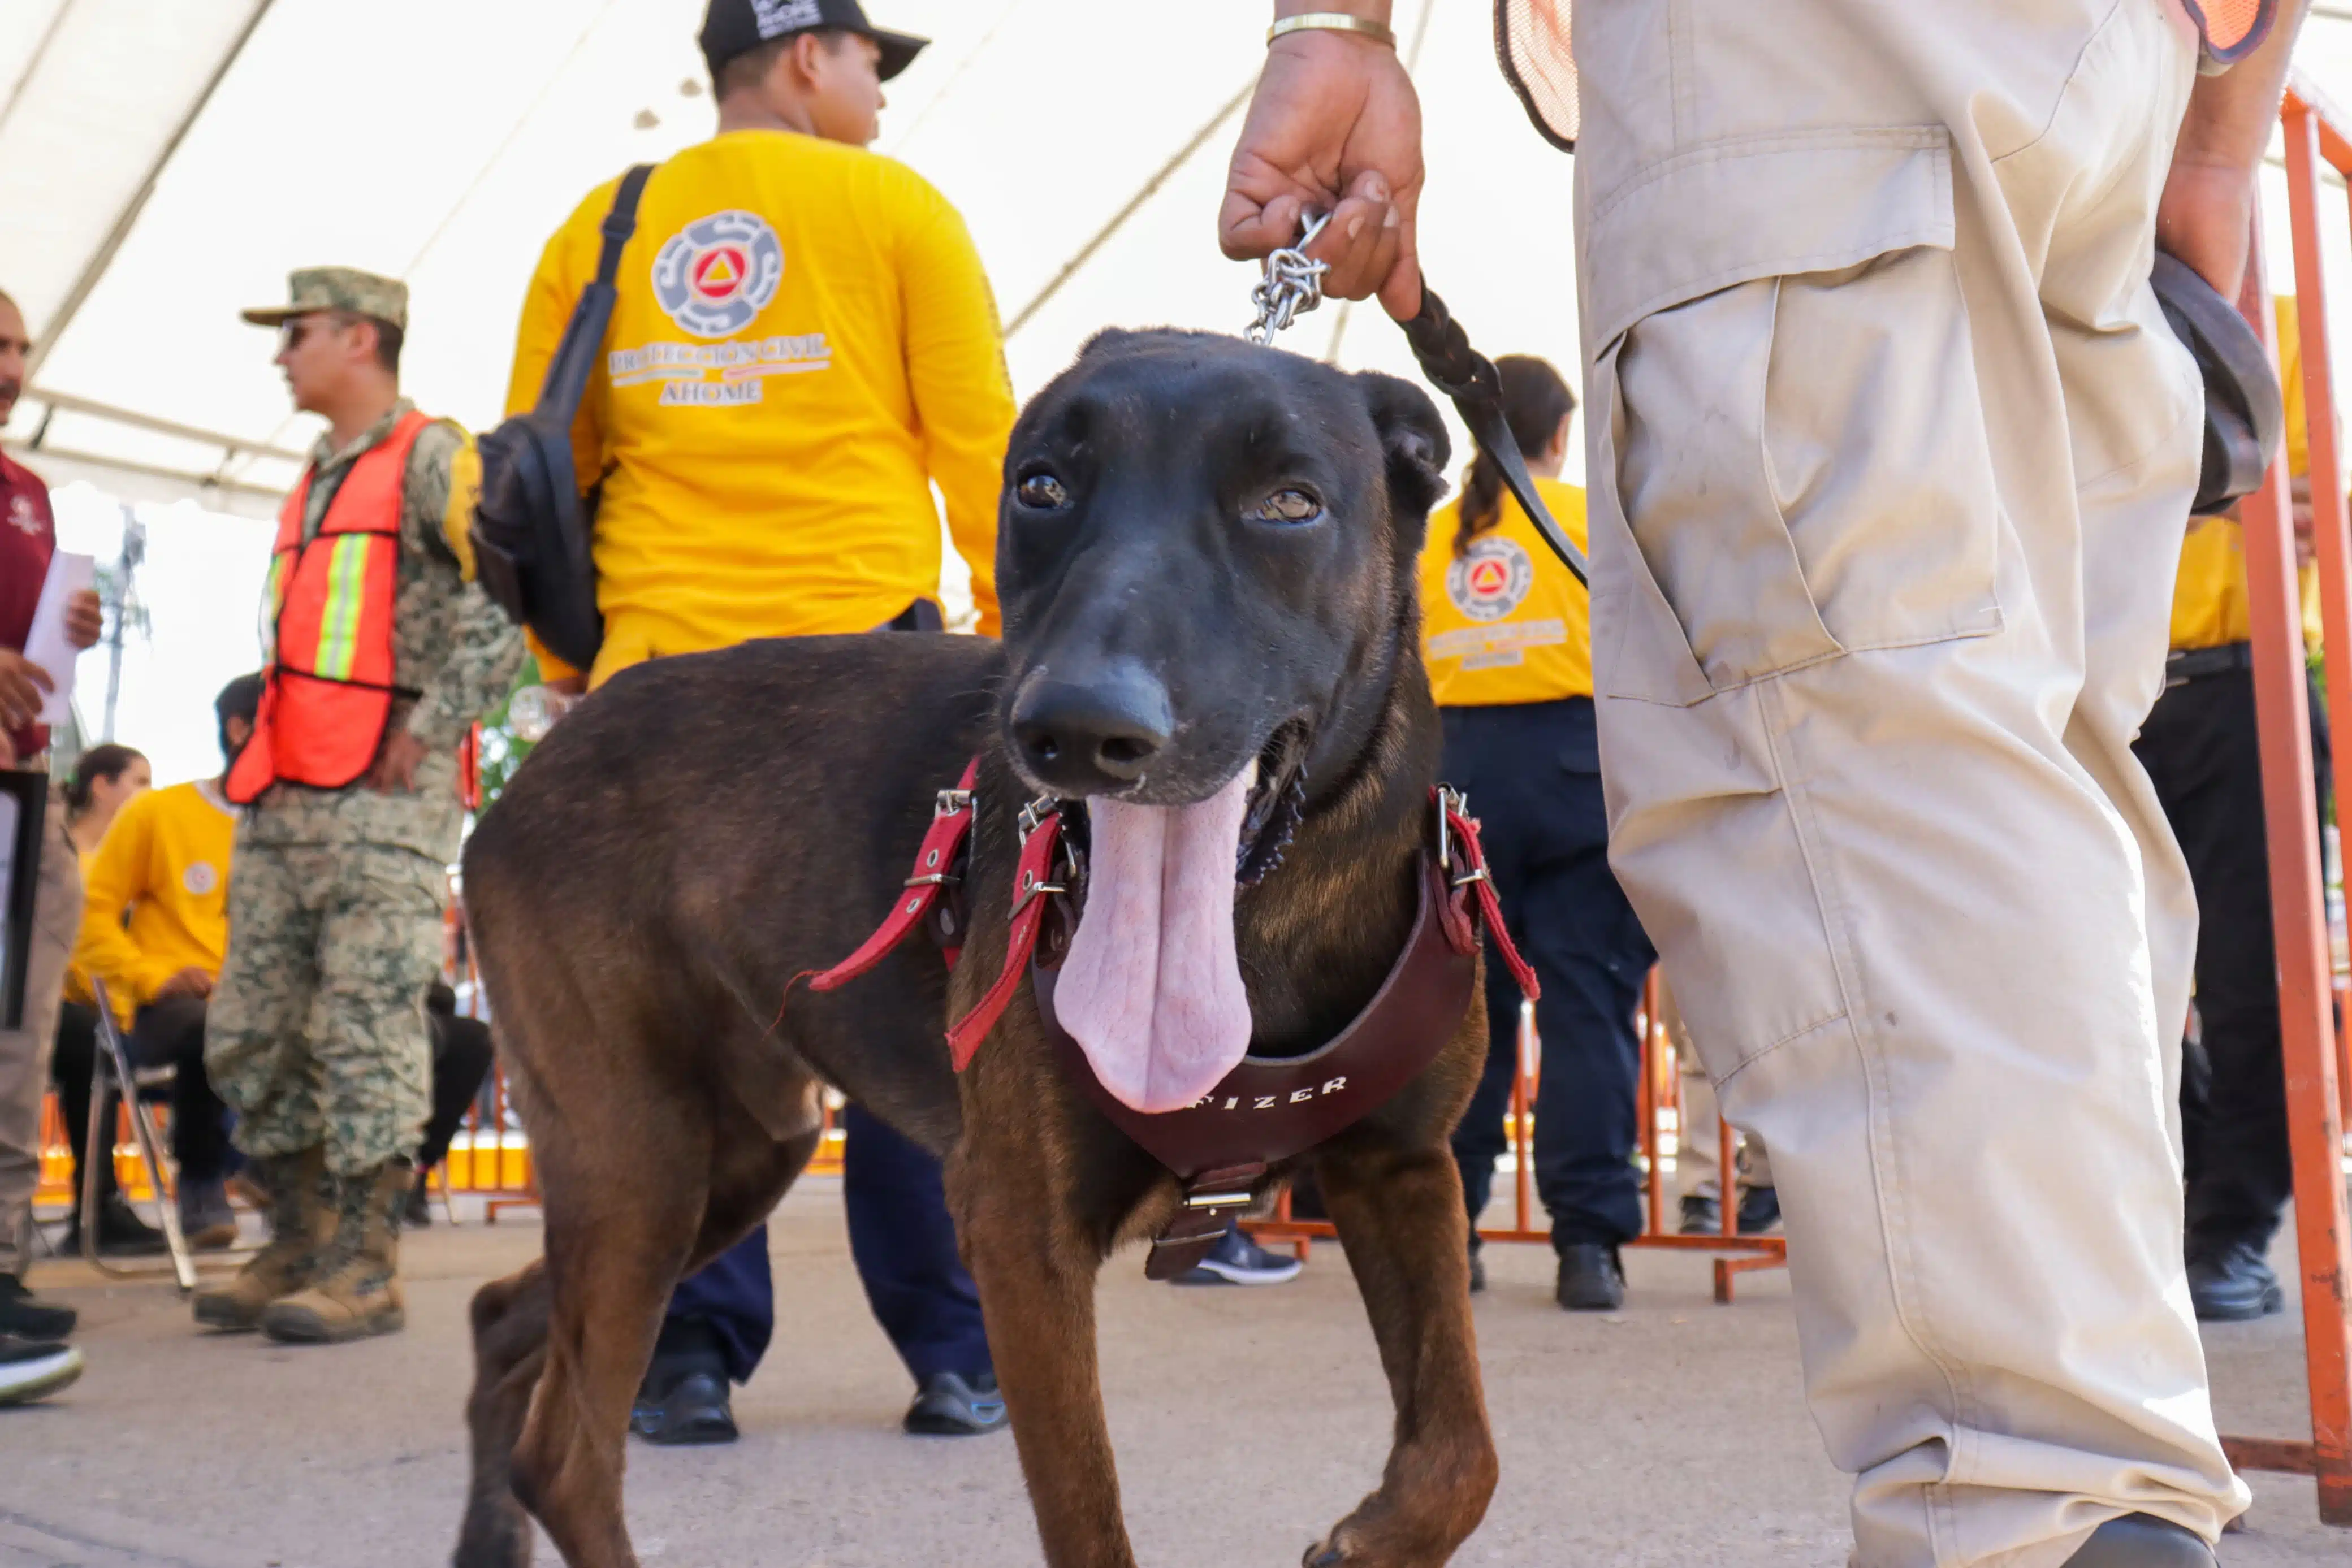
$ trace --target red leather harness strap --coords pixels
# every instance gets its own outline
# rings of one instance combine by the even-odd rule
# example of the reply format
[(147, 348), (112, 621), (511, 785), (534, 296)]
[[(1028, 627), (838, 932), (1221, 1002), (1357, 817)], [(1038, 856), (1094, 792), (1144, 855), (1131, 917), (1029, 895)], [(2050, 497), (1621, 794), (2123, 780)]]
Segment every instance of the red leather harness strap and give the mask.
[(969, 834), (976, 813), (972, 789), (977, 775), (978, 758), (969, 762), (954, 789), (939, 792), (934, 818), (917, 854), (914, 873), (903, 884), (908, 893), (897, 902), (886, 922), (854, 953), (840, 963), (810, 977), (811, 988), (821, 992), (835, 989), (871, 969), (919, 926), (945, 889), (954, 882), (958, 852)]
[(1002, 1017), (1028, 968), (1051, 895), (1066, 892), (1066, 887), (1051, 880), (1061, 828), (1059, 803), (1042, 800), (1024, 808), (1021, 817), (1022, 844), (1016, 873), (1013, 906), (1003, 966), (1000, 975), (970, 1014), (951, 1026), (948, 1034), (952, 1066), (959, 1073), (968, 1067), (980, 1044)]
[[(1475, 946), (1477, 933), (1467, 914), (1468, 898), (1475, 893), (1490, 942), (1529, 1002), (1540, 998), (1540, 982), (1510, 938), (1480, 842), (1478, 821), (1466, 813), (1466, 801), (1461, 793), (1441, 784), (1433, 792), (1439, 814), (1438, 864), (1449, 889), (1445, 911), (1447, 934), (1461, 952)], [(1456, 862), (1464, 868), (1457, 875), (1453, 867)]]

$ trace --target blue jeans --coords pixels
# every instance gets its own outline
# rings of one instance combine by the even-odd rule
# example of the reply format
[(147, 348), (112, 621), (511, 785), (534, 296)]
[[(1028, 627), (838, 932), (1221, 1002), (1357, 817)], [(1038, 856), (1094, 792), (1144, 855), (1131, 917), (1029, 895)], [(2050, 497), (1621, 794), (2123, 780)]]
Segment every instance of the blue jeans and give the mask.
[[(993, 1371), (974, 1283), (961, 1263), (945, 1203), (940, 1161), (854, 1103), (844, 1110), (844, 1200), (852, 1254), (875, 1317), (918, 1381), (944, 1371), (971, 1376)], [(764, 1224), (677, 1286), (670, 1303), (656, 1362), (715, 1350), (731, 1381), (748, 1382), (772, 1338), (775, 1306)]]
[[(1619, 1243), (1641, 1233), (1643, 1217), (1640, 1176), (1631, 1161), (1637, 1143), (1640, 1045), (1634, 1014), (1654, 952), (1607, 863), (1607, 829), (1590, 698), (1444, 710), (1445, 780), (1466, 792), (1487, 856), (1508, 932), (1541, 982), (1535, 1017), (1543, 1055), (1534, 1131), (1533, 1183), (1551, 1218), (1553, 1245)], [(1489, 952), (1486, 976), (1491, 1033), (1487, 1070), (1452, 1141), (1473, 1223), (1489, 1198), (1496, 1159), (1507, 1147), (1504, 1124), (1517, 1066), (1521, 996), (1507, 968)]]

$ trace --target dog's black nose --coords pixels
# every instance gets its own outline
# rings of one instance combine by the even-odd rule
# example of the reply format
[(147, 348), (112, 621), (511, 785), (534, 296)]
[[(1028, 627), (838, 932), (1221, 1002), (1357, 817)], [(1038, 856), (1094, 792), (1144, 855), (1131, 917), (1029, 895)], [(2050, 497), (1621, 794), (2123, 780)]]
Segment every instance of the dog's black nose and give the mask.
[(1029, 682), (1015, 703), (1010, 727), (1026, 768), (1040, 781), (1073, 796), (1135, 782), (1168, 740), (1173, 723), (1169, 696), (1162, 684), (1136, 663), (1121, 661), (1094, 678), (1076, 680), (1045, 676)]

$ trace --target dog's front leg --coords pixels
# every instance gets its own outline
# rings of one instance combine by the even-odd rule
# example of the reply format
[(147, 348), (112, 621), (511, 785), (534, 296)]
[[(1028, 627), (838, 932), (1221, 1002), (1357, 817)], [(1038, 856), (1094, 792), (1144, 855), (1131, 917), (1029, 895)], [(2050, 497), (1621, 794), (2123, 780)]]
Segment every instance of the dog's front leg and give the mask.
[(1006, 1136), (992, 1149), (973, 1148), (982, 1134), (974, 1132), (949, 1165), (949, 1186), (968, 1264), (978, 1288), (992, 1356), (1007, 1406), (1048, 1568), (1134, 1568), (1100, 1393), (1094, 1291), (1101, 1258), (1054, 1193), (1035, 1147)]
[(1402, 1149), (1361, 1132), (1326, 1147), (1317, 1160), (1322, 1191), (1363, 1298), (1392, 1392), (1396, 1415), (1393, 1442), (1381, 1486), (1305, 1556), (1309, 1568), (1438, 1568), (1481, 1521), (1496, 1481), (1497, 1467), (1484, 1403), (1468, 1298), (1466, 1220), (1458, 1172), (1446, 1145)]

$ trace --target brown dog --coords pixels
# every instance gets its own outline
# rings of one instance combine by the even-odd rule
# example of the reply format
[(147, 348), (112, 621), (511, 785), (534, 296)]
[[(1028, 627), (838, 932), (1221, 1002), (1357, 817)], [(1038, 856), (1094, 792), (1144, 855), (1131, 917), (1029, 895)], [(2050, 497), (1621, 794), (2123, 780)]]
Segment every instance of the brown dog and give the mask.
[[(1303, 1056), (1349, 1027), (1423, 930), (1440, 731), (1420, 661), (1413, 567), (1448, 447), (1433, 405), (1410, 384), (1202, 334), (1106, 334), (1026, 408), (1010, 444), (999, 550), (1006, 638), (849, 637), (771, 642), (641, 667), (617, 679), (550, 736), (472, 838), (465, 896), (506, 1060), (532, 1139), (546, 1211), (546, 1258), (477, 1295), (473, 1490), (455, 1561), (464, 1568), (513, 1568), (530, 1556), (529, 1509), (575, 1568), (634, 1565), (622, 1512), (623, 1440), (671, 1287), (766, 1217), (814, 1151), (824, 1082), (945, 1156), (949, 1197), (981, 1299), (1047, 1561), (1056, 1568), (1132, 1565), (1098, 1389), (1093, 1278), (1114, 1248), (1160, 1230), (1183, 1202), (1177, 1180), (1098, 1108), (1099, 1093), (1155, 1114), (1197, 1104), (1239, 1060)], [(1307, 1556), (1309, 1564), (1401, 1568), (1444, 1563), (1481, 1519), (1496, 1477), (1469, 1320), (1464, 1202), (1447, 1142), (1486, 1051), (1475, 983), (1429, 1064), (1360, 1121), (1255, 1181), (1261, 1198), (1311, 1163), (1363, 1296), (1396, 1402), (1395, 1442), (1381, 1484)], [(919, 938), (835, 991), (793, 982), (850, 954), (895, 904), (939, 791), (981, 758), (958, 967)], [(1081, 1085), (1009, 943), (1024, 801), (1058, 797), (1073, 836), (1088, 835), (1086, 901), (1058, 965), (1053, 1011), (1101, 1086)], [(941, 1034), (1008, 971), (1018, 988), (967, 1071), (954, 1074)]]

